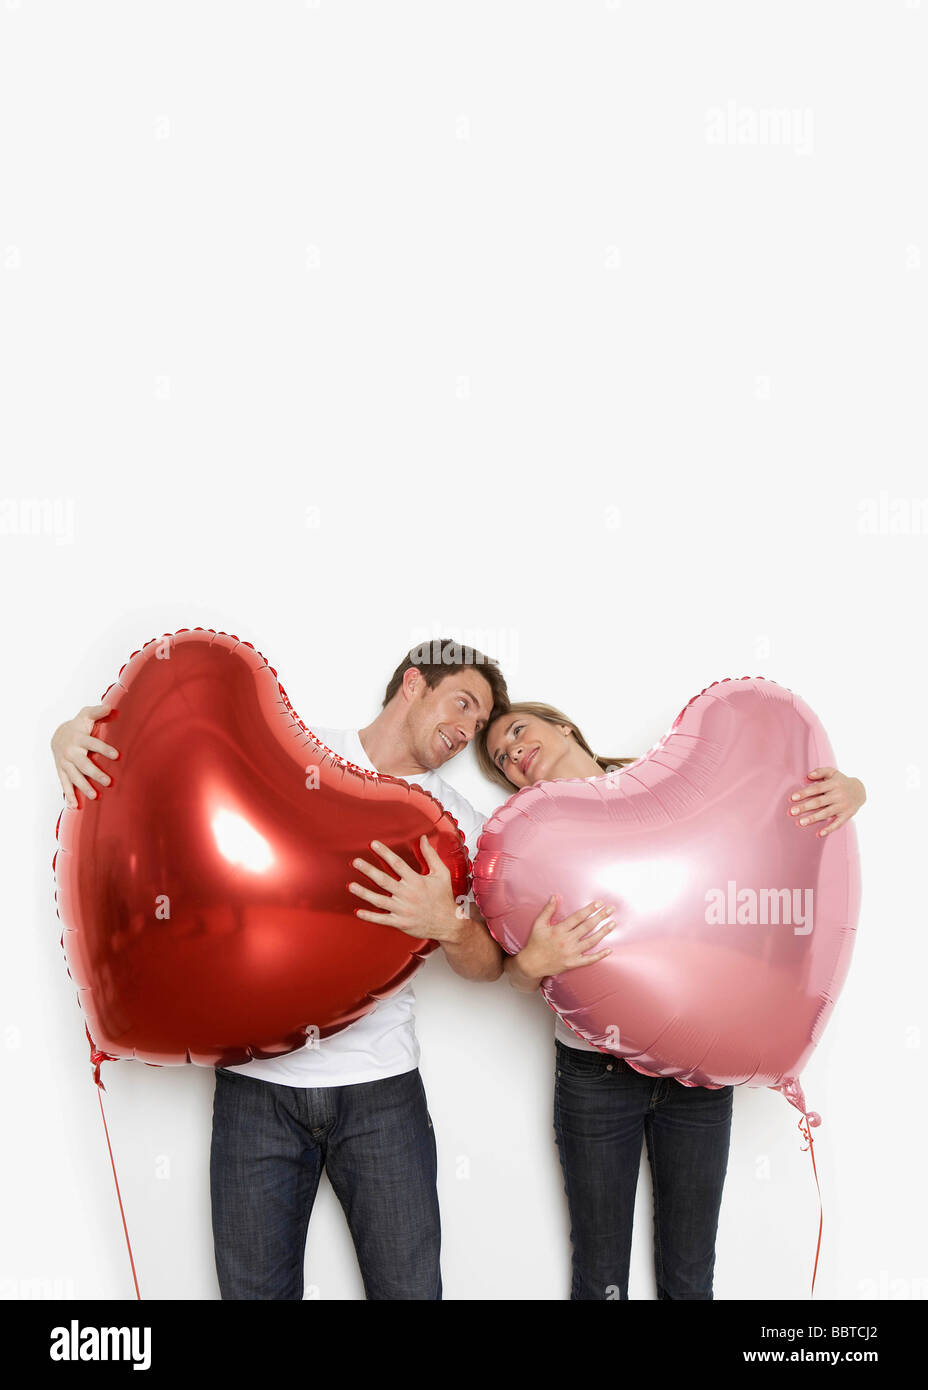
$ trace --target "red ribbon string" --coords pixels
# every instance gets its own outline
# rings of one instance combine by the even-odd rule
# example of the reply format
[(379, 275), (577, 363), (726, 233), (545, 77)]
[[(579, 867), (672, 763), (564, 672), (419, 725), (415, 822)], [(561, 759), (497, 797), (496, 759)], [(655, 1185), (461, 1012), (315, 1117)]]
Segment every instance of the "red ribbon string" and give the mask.
[(814, 1155), (814, 1143), (807, 1117), (804, 1114), (798, 1126), (807, 1142), (801, 1151), (809, 1150), (819, 1198), (820, 1206), (820, 1218), (817, 1244), (810, 1296), (814, 1296), (814, 1288), (821, 1245), (823, 1220), (823, 1212), (821, 1192)]
[(103, 1105), (101, 1092), (106, 1089), (100, 1078), (100, 1066), (104, 1060), (115, 1060), (96, 1048), (85, 1026), (85, 1030), (91, 1047), (91, 1061), (94, 1068), (94, 1080), (96, 1084), (98, 1097), (116, 1190), (117, 1196), (137, 1298), (141, 1302), (141, 1297), (136, 1272), (116, 1171)]
[(132, 1274), (138, 1300), (141, 1300), (137, 1277), (120, 1193), (117, 1176), (104, 1113), (101, 1092), (103, 1088), (101, 1084), (97, 1091), (110, 1157), (122, 1221), (132, 1270)]

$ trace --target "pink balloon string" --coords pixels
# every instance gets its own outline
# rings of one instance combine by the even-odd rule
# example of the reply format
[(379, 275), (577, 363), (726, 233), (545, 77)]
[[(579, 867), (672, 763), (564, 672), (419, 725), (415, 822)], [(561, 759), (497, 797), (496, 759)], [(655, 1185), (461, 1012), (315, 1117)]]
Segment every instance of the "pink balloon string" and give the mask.
[(814, 1296), (814, 1288), (821, 1245), (823, 1222), (823, 1209), (821, 1192), (814, 1155), (814, 1143), (811, 1132), (811, 1125), (820, 1117), (803, 1115), (798, 1126), (807, 1142), (802, 1148), (802, 1152), (809, 1151), (818, 1193), (820, 1206), (820, 1217), (817, 1243), (810, 1296)]

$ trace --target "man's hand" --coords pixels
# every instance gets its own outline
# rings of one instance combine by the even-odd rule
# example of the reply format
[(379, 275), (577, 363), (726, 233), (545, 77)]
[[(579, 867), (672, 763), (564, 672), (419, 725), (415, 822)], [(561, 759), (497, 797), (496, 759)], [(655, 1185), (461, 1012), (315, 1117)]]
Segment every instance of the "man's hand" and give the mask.
[(832, 767), (814, 768), (806, 777), (814, 780), (815, 785), (805, 787), (792, 793), (791, 803), (790, 814), (796, 817), (801, 827), (834, 817), (833, 823), (818, 831), (819, 837), (825, 837), (847, 822), (866, 800), (866, 792), (862, 782), (858, 779), (849, 777)]
[(85, 707), (72, 719), (59, 726), (55, 731), (50, 742), (58, 775), (67, 805), (74, 809), (77, 805), (74, 787), (81, 790), (91, 799), (96, 799), (97, 793), (87, 780), (88, 776), (106, 787), (112, 779), (89, 759), (88, 752), (93, 751), (114, 759), (118, 757), (117, 749), (90, 735), (94, 723), (108, 715), (113, 708), (105, 703), (91, 707)]
[(395, 878), (361, 858), (352, 861), (353, 867), (361, 870), (385, 891), (377, 893), (355, 882), (348, 884), (350, 890), (382, 910), (377, 912), (356, 909), (356, 915), (362, 919), (394, 927), (413, 937), (453, 944), (460, 942), (469, 929), (470, 917), (459, 912), (453, 895), (450, 872), (426, 836), (420, 836), (420, 847), (429, 869), (420, 874), (381, 842), (371, 841), (371, 847), (399, 877)]
[(475, 907), (468, 901), (458, 904), (453, 897), (450, 872), (424, 834), (420, 839), (420, 847), (429, 869), (421, 875), (380, 842), (372, 841), (370, 846), (399, 876), (394, 878), (361, 858), (351, 862), (387, 891), (378, 894), (357, 883), (349, 883), (349, 889), (384, 910), (375, 912), (356, 909), (356, 915), (363, 919), (392, 926), (414, 937), (434, 940), (440, 943), (453, 970), (464, 978), (476, 981), (496, 980), (502, 972), (502, 953)]

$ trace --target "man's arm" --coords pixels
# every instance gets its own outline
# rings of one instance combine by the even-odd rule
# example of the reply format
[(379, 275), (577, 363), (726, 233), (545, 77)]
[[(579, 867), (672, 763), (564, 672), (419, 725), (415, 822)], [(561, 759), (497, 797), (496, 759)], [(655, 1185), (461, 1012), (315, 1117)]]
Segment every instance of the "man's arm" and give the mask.
[(463, 919), (460, 934), (455, 937), (442, 940), (441, 944), (452, 969), (462, 977), (473, 980), (495, 980), (502, 974), (504, 965), (504, 953), (489, 931), (485, 921), (474, 903), (466, 903), (467, 915)]
[(67, 806), (77, 808), (75, 788), (79, 789), (90, 799), (96, 799), (97, 792), (87, 779), (92, 778), (103, 786), (109, 785), (111, 778), (90, 760), (88, 752), (93, 751), (113, 759), (119, 756), (114, 747), (91, 735), (96, 722), (106, 717), (111, 711), (111, 705), (86, 706), (72, 719), (59, 726), (52, 736), (50, 743), (59, 779)]
[(441, 945), (454, 972), (471, 980), (495, 980), (502, 974), (503, 953), (490, 934), (476, 906), (469, 902), (459, 905), (454, 898), (449, 870), (424, 834), (420, 839), (420, 847), (429, 869), (420, 874), (381, 842), (371, 841), (371, 847), (390, 867), (398, 877), (394, 878), (363, 859), (353, 859), (352, 865), (363, 872), (385, 891), (377, 893), (355, 882), (349, 884), (350, 890), (382, 911), (356, 910), (356, 915), (362, 919), (395, 927), (412, 937), (435, 940)]

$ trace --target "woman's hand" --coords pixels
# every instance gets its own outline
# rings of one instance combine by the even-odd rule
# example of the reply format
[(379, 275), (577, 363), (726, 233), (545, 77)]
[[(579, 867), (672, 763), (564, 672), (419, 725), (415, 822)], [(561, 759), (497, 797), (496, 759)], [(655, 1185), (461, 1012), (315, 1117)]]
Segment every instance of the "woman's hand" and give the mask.
[(815, 785), (802, 788), (792, 794), (791, 801), (800, 803), (790, 807), (790, 814), (797, 818), (799, 826), (804, 826), (834, 817), (834, 822), (818, 832), (819, 837), (826, 836), (847, 822), (866, 800), (866, 791), (860, 779), (848, 777), (832, 766), (813, 769), (806, 777), (815, 780)]
[(504, 969), (514, 987), (526, 993), (535, 990), (546, 977), (591, 964), (610, 954), (610, 948), (592, 950), (615, 925), (614, 917), (603, 921), (604, 915), (614, 912), (614, 905), (605, 906), (595, 900), (558, 922), (552, 920), (560, 895), (552, 895), (534, 922), (528, 941), (521, 951), (506, 960)]
[(93, 707), (85, 707), (72, 719), (59, 726), (55, 731), (50, 742), (58, 775), (67, 805), (73, 809), (77, 806), (75, 786), (93, 800), (98, 794), (87, 780), (89, 776), (104, 786), (110, 785), (111, 778), (93, 763), (87, 755), (91, 750), (114, 759), (118, 757), (117, 749), (90, 735), (94, 724), (111, 712), (111, 706), (101, 704)]

